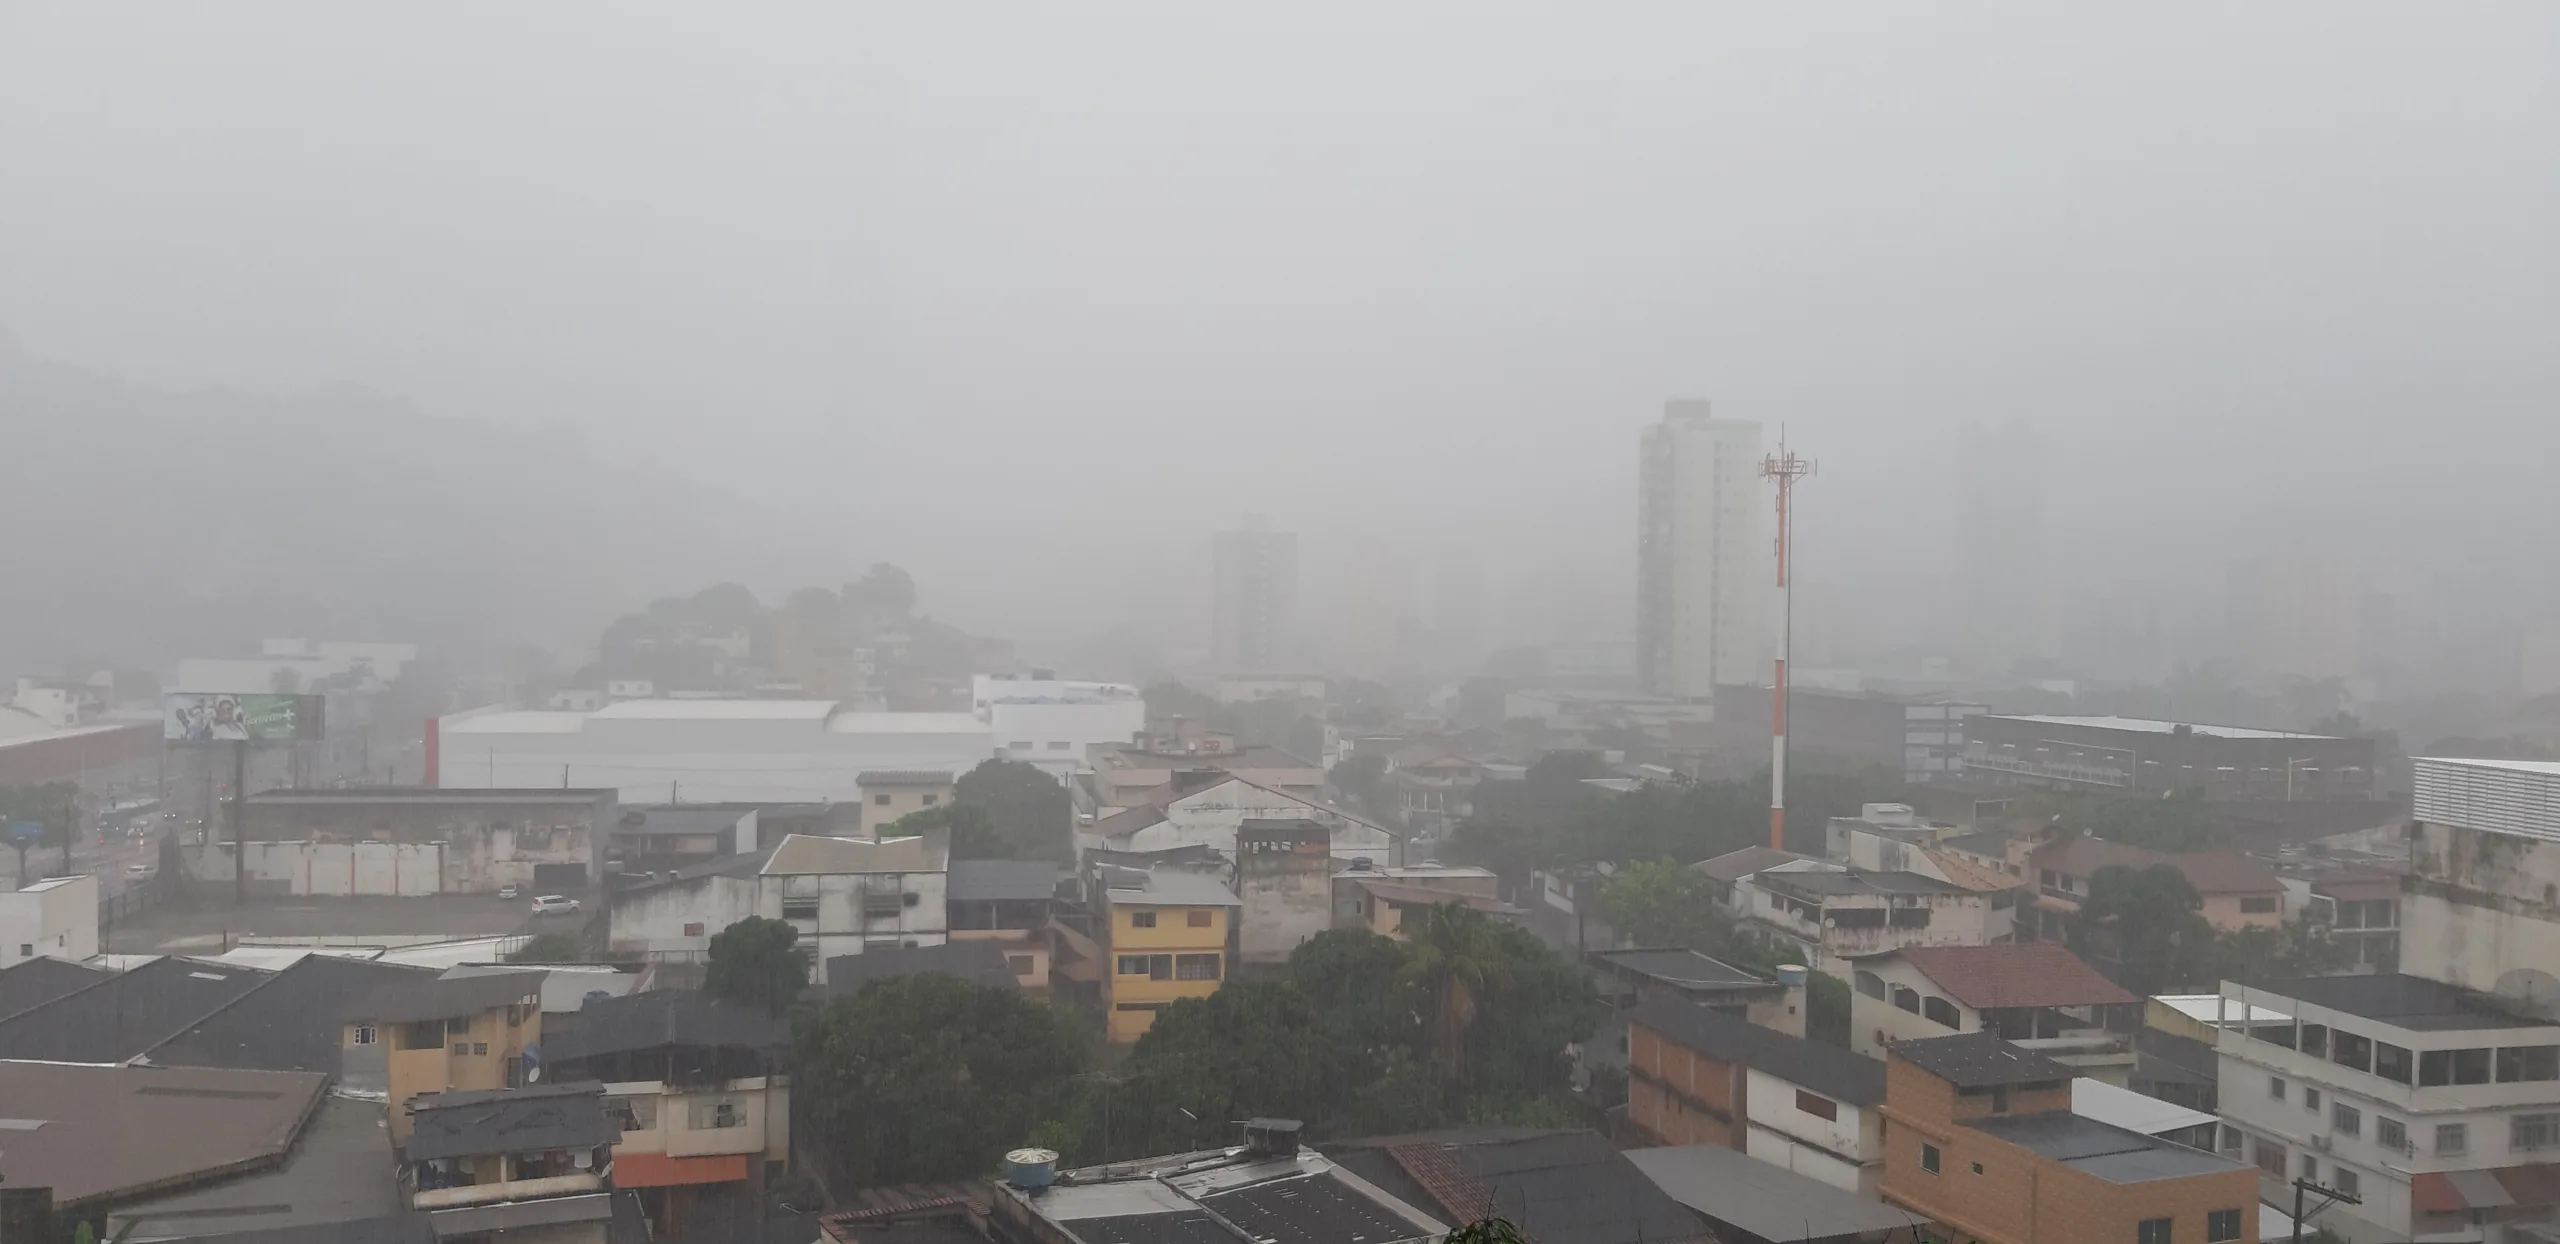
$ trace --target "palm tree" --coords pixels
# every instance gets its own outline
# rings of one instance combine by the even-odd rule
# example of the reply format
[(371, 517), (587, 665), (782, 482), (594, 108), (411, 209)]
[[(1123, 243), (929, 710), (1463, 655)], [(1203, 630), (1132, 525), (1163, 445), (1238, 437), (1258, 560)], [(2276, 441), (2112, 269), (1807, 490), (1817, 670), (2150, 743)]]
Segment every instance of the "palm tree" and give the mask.
[(1433, 906), (1407, 922), (1408, 954), (1397, 976), (1400, 983), (1420, 986), (1433, 1005), (1434, 1030), (1451, 1076), (1464, 1079), (1465, 1041), (1484, 996), (1508, 983), (1508, 973), (1493, 923), (1481, 912), (1453, 902)]

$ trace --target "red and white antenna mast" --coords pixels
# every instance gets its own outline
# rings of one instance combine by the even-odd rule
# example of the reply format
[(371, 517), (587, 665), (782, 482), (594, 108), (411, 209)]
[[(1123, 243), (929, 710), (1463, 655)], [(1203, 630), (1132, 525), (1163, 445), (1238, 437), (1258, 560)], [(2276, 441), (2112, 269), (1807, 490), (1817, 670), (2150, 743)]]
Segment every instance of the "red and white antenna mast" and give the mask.
[(1776, 546), (1776, 570), (1780, 604), (1780, 622), (1773, 683), (1772, 721), (1773, 729), (1770, 847), (1784, 850), (1786, 765), (1788, 746), (1788, 671), (1791, 648), (1792, 604), (1791, 579), (1791, 522), (1792, 490), (1797, 480), (1814, 472), (1816, 464), (1789, 451), (1782, 428), (1777, 455), (1765, 457), (1758, 473), (1775, 482), (1777, 521)]

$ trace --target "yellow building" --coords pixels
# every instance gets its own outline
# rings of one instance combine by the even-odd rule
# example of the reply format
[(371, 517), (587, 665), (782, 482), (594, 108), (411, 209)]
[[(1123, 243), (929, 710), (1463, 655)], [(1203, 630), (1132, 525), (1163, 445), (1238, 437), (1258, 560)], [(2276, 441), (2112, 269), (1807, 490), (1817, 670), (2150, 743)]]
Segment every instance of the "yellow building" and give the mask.
[(349, 1070), (367, 1080), (377, 1065), (388, 1091), (390, 1133), (395, 1146), (406, 1146), (412, 1130), (408, 1104), (414, 1097), (447, 1092), (513, 1088), (527, 1083), (528, 1049), (538, 1058), (541, 1035), (540, 991), (545, 974), (537, 971), (439, 979), (379, 988), (350, 1007), (341, 1042)]
[(1103, 980), (1110, 1042), (1134, 1042), (1151, 1027), (1157, 1012), (1174, 1000), (1212, 995), (1227, 976), (1229, 935), (1240, 900), (1216, 879), (1192, 873), (1105, 868), (1101, 888), (1110, 972)]

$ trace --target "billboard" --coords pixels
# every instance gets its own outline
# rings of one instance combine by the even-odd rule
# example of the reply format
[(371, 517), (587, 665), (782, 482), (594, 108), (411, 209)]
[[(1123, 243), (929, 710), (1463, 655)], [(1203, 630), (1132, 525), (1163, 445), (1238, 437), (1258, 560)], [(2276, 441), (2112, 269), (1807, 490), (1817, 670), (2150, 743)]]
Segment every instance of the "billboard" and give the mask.
[(201, 693), (175, 692), (164, 694), (164, 739), (173, 742), (219, 742), (278, 743), (321, 738), (323, 731), (322, 696), (255, 693)]

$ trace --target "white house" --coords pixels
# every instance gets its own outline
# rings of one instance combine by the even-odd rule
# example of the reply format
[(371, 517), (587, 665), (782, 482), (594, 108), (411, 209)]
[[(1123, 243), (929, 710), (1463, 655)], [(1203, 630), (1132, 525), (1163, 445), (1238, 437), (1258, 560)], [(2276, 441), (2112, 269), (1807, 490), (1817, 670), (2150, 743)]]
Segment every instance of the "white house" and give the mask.
[(729, 858), (679, 872), (670, 881), (632, 888), (612, 896), (607, 909), (607, 940), (611, 950), (665, 959), (698, 959), (708, 952), (710, 940), (731, 924), (752, 916), (789, 921), (813, 956), (813, 982), (824, 984), (825, 960), (879, 945), (909, 947), (942, 945), (948, 938), (948, 840), (939, 830), (927, 835), (879, 840), (790, 835), (767, 854)]
[(1077, 848), (1145, 852), (1203, 845), (1235, 860), (1239, 831), (1246, 820), (1313, 821), (1332, 831), (1331, 855), (1338, 860), (1368, 859), (1377, 868), (1396, 864), (1397, 838), (1383, 827), (1329, 803), (1287, 793), (1219, 771), (1184, 771), (1150, 802), (1115, 813), (1077, 831)]
[(2064, 947), (2050, 942), (1975, 946), (1911, 947), (1852, 961), (1851, 1047), (1861, 1054), (1882, 1059), (1890, 1042), (1987, 1031), (2075, 1069), (2075, 1073), (2125, 1086), (2136, 1062), (2130, 1033), (2139, 1027), (2142, 1000), (2110, 981)]
[(41, 879), (15, 891), (0, 892), (0, 968), (32, 958), (51, 958), (80, 963), (100, 953), (98, 934), (98, 886), (96, 876), (83, 875)]
[(1731, 906), (1751, 931), (1781, 946), (1804, 963), (1846, 982), (1854, 958), (1910, 946), (1979, 946), (2007, 937), (2012, 907), (2000, 904), (2007, 894), (1984, 894), (1915, 871), (1864, 872), (1814, 860), (1778, 864), (1735, 881)]
[(1840, 1048), (1758, 1025), (1700, 1003), (1659, 995), (1641, 1002), (1629, 1014), (1629, 1124), (1642, 1137), (1668, 1145), (1708, 1143), (1744, 1150), (1753, 1157), (1852, 1193), (1873, 1197), (1882, 1159), (1885, 1064)]

